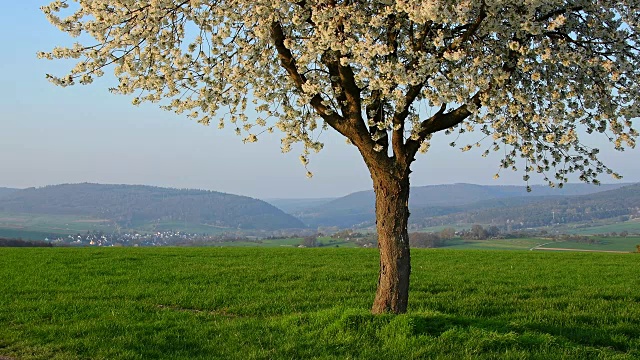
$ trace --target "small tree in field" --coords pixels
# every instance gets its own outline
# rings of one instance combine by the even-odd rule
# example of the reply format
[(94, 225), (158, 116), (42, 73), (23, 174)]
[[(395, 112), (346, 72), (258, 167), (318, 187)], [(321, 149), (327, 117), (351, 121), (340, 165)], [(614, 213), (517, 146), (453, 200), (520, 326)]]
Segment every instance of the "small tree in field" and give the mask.
[(456, 229), (448, 227), (450, 228), (445, 228), (441, 230), (439, 235), (441, 239), (445, 240), (449, 240), (454, 238), (455, 236), (455, 230)]
[[(39, 54), (40, 58), (77, 58), (77, 64), (67, 75), (47, 77), (57, 85), (89, 84), (107, 68), (119, 79), (112, 92), (134, 95), (133, 102), (162, 102), (162, 108), (182, 113), (206, 125), (217, 118), (220, 128), (229, 124), (250, 143), (264, 131), (281, 130), (283, 151), (288, 151), (293, 143), (302, 143), (301, 161), (306, 167), (309, 153), (322, 149), (315, 132), (330, 128), (343, 135), (358, 150), (370, 172), (376, 196), (376, 213), (380, 258), (379, 282), (372, 311), (401, 313), (407, 310), (410, 267), (409, 239), (407, 229), (410, 167), (419, 152), (427, 152), (433, 134), (478, 131), (481, 137), (463, 144), (451, 143), (465, 151), (478, 145), (486, 156), (493, 150), (504, 154), (500, 167), (523, 170), (526, 181), (531, 173), (538, 173), (552, 185), (565, 183), (570, 172), (577, 172), (582, 181), (595, 182), (599, 173), (612, 171), (597, 159), (598, 149), (587, 147), (579, 138), (591, 133), (601, 133), (619, 150), (634, 146), (637, 135), (631, 120), (639, 115), (639, 1), (554, 0), (516, 1), (299, 0), (80, 0), (55, 2), (42, 8), (51, 23), (61, 30), (90, 42)], [(251, 107), (263, 115), (254, 119), (244, 115)]]
[(313, 235), (309, 235), (311, 236), (306, 236), (304, 237), (301, 245), (305, 246), (306, 247), (317, 247), (318, 245), (317, 236)]

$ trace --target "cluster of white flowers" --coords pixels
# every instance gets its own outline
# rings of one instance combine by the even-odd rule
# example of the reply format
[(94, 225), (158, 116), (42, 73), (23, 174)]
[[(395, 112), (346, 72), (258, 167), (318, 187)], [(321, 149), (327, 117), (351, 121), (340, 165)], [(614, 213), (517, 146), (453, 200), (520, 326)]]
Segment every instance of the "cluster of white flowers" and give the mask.
[[(277, 129), (283, 132), (282, 149), (288, 152), (296, 141), (305, 145), (300, 161), (307, 167), (309, 151), (323, 148), (313, 131), (332, 127), (348, 138), (365, 157), (390, 156), (407, 168), (417, 151), (427, 151), (431, 134), (442, 130), (464, 132), (477, 128), (492, 142), (485, 153), (507, 147), (501, 166), (515, 169), (517, 156), (525, 159), (525, 170), (545, 174), (554, 167), (556, 181), (564, 182), (568, 173), (578, 171), (584, 180), (593, 181), (598, 173), (610, 170), (596, 158), (597, 150), (582, 145), (579, 134), (604, 133), (618, 149), (634, 145), (638, 134), (631, 125), (639, 115), (640, 81), (639, 51), (640, 47), (640, 1), (532, 0), (523, 1), (367, 0), (358, 1), (322, 0), (74, 0), (59, 0), (41, 8), (51, 23), (72, 36), (91, 36), (93, 43), (60, 47), (38, 54), (43, 58), (78, 58), (78, 64), (66, 75), (47, 77), (57, 85), (88, 84), (111, 68), (118, 80), (114, 93), (135, 94), (133, 102), (161, 102), (164, 108), (188, 115), (207, 126), (212, 118), (219, 118), (219, 128), (230, 122), (247, 142), (257, 141), (260, 133)], [(245, 114), (251, 106), (266, 116), (250, 120)], [(424, 109), (434, 109), (427, 119)]]

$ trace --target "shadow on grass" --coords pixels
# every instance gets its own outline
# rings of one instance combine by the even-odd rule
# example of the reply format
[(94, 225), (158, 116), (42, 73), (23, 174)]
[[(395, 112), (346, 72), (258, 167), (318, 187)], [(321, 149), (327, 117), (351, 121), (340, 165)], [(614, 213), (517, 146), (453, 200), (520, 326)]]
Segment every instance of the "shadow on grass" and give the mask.
[[(523, 340), (522, 346), (528, 343), (532, 346), (539, 346), (540, 342), (535, 340), (535, 336), (530, 335), (550, 335), (560, 342), (581, 346), (610, 348), (622, 352), (626, 352), (630, 350), (629, 338), (640, 338), (640, 327), (618, 327), (614, 330), (610, 329), (606, 330), (594, 324), (560, 326), (546, 323), (532, 323), (519, 325), (500, 320), (441, 315), (421, 316), (410, 316), (414, 335), (440, 336), (451, 329), (464, 328), (474, 328), (489, 332), (504, 334), (514, 334)], [(528, 332), (530, 336), (522, 337), (520, 336)], [(543, 336), (542, 339), (547, 339), (547, 336)]]
[[(533, 321), (517, 323), (493, 318), (479, 318), (449, 315), (440, 313), (393, 315), (373, 315), (363, 310), (348, 310), (338, 313), (317, 313), (310, 315), (316, 319), (296, 319), (292, 327), (298, 327), (299, 332), (308, 332), (312, 338), (330, 339), (323, 350), (331, 349), (333, 355), (369, 358), (378, 351), (380, 356), (392, 354), (403, 354), (411, 359), (428, 355), (416, 353), (415, 349), (427, 349), (434, 354), (465, 354), (472, 357), (476, 355), (491, 356), (502, 354), (509, 354), (515, 358), (538, 358), (548, 356), (552, 358), (563, 353), (569, 358), (582, 358), (623, 355), (635, 358), (640, 352), (637, 345), (640, 338), (640, 330), (638, 326), (621, 324), (611, 327), (604, 328), (579, 322), (573, 325), (560, 326), (542, 321)], [(291, 355), (301, 355), (309, 351), (307, 347), (314, 347), (313, 341), (300, 341), (297, 350), (291, 349)], [(361, 347), (361, 343), (368, 343), (372, 348), (368, 349)], [(322, 330), (317, 331), (319, 323)]]

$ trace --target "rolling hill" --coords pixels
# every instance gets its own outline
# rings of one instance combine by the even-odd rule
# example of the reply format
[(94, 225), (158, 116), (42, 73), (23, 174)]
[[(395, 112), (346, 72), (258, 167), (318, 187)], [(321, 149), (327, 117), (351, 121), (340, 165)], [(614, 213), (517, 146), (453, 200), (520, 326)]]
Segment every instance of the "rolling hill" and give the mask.
[(491, 224), (516, 228), (531, 228), (554, 225), (591, 222), (608, 219), (618, 222), (640, 217), (640, 183), (625, 186), (620, 188), (586, 195), (567, 196), (557, 197), (495, 199), (462, 206), (449, 208), (437, 214), (430, 214), (420, 213), (412, 215), (412, 223), (426, 227), (443, 225), (476, 223), (483, 224)]
[(80, 184), (67, 184), (25, 189), (11, 192), (0, 198), (0, 213), (70, 215), (89, 216), (98, 219), (104, 219), (116, 222), (122, 226), (132, 228), (148, 223), (176, 223), (206, 225), (225, 228), (272, 230), (296, 228), (303, 228), (304, 224), (294, 217), (263, 201), (247, 197), (211, 191), (197, 190), (184, 190), (137, 185), (108, 185), (84, 183)]
[(1, 198), (14, 192), (20, 190), (18, 189), (10, 188), (0, 187), (0, 198)]
[(263, 200), (287, 213), (291, 214), (300, 212), (312, 207), (320, 206), (335, 200), (335, 198), (274, 198), (270, 199), (265, 199)]
[[(410, 221), (414, 223), (423, 219), (476, 209), (493, 208), (501, 208), (521, 205), (553, 198), (591, 194), (619, 188), (629, 184), (605, 184), (598, 186), (586, 184), (567, 184), (562, 189), (539, 185), (534, 185), (531, 192), (527, 192), (525, 186), (488, 186), (469, 184), (449, 184), (429, 186), (412, 187), (409, 204), (412, 215)], [(335, 226), (339, 227), (370, 226), (375, 221), (374, 208), (374, 191), (360, 191), (337, 199), (324, 204), (300, 211), (293, 214), (311, 227), (320, 226)]]

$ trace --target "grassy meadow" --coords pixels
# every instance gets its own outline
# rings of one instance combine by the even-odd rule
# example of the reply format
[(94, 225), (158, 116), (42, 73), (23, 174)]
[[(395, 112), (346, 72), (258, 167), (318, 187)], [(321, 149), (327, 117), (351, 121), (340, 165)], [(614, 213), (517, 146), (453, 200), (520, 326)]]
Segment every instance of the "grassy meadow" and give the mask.
[[(272, 248), (276, 247), (285, 248), (297, 247), (304, 244), (304, 238), (300, 237), (293, 237), (289, 238), (280, 238), (270, 239), (250, 240), (244, 241), (240, 240), (213, 242), (194, 245), (197, 246), (224, 247), (249, 247)], [(334, 239), (330, 237), (323, 236), (317, 238), (317, 247), (350, 248), (359, 248), (358, 244), (352, 241), (338, 239)]]
[(542, 244), (551, 241), (547, 239), (535, 238), (502, 239), (471, 240), (465, 240), (457, 238), (458, 239), (448, 240), (445, 246), (447, 249), (484, 250), (528, 250)]
[(413, 266), (409, 313), (398, 316), (373, 316), (368, 312), (375, 290), (378, 261), (376, 249), (221, 248), (0, 248), (0, 356), (22, 359), (457, 359), (640, 359), (640, 254), (564, 253), (464, 250), (412, 250)]
[(545, 245), (544, 248), (558, 248), (595, 251), (625, 251), (632, 252), (636, 250), (636, 245), (640, 245), (640, 236), (614, 237), (609, 237), (595, 236), (592, 238), (598, 242), (593, 244), (567, 241), (559, 241)]
[[(77, 215), (26, 214), (0, 213), (0, 237), (13, 238), (21, 238), (27, 240), (42, 240), (46, 237), (62, 237), (90, 231), (102, 231), (106, 233), (114, 233), (117, 229), (113, 221)], [(186, 231), (194, 233), (219, 234), (231, 229), (199, 224), (192, 224), (181, 222), (165, 222), (139, 224), (125, 231), (151, 232), (169, 230), (180, 231)]]
[(627, 231), (631, 233), (640, 233), (640, 219), (637, 218), (632, 220), (621, 222), (598, 224), (591, 226), (583, 226), (581, 227), (577, 226), (567, 227), (564, 229), (566, 233), (571, 233), (589, 235), (606, 233)]
[(42, 240), (53, 235), (62, 236), (79, 233), (83, 233), (89, 230), (97, 231), (112, 232), (116, 230), (112, 222), (106, 220), (74, 215), (56, 215), (0, 213), (0, 237), (15, 238), (21, 238), (31, 240)]
[(572, 241), (554, 241), (549, 238), (539, 238), (535, 237), (529, 238), (503, 239), (471, 240), (456, 239), (447, 241), (444, 248), (449, 249), (498, 250), (529, 250), (540, 246), (540, 249), (554, 249), (558, 248), (565, 249), (585, 250), (596, 251), (609, 251), (632, 252), (636, 251), (636, 245), (640, 245), (640, 236), (626, 236), (628, 237), (612, 236), (607, 237), (599, 236), (593, 236), (594, 243), (584, 243)]

